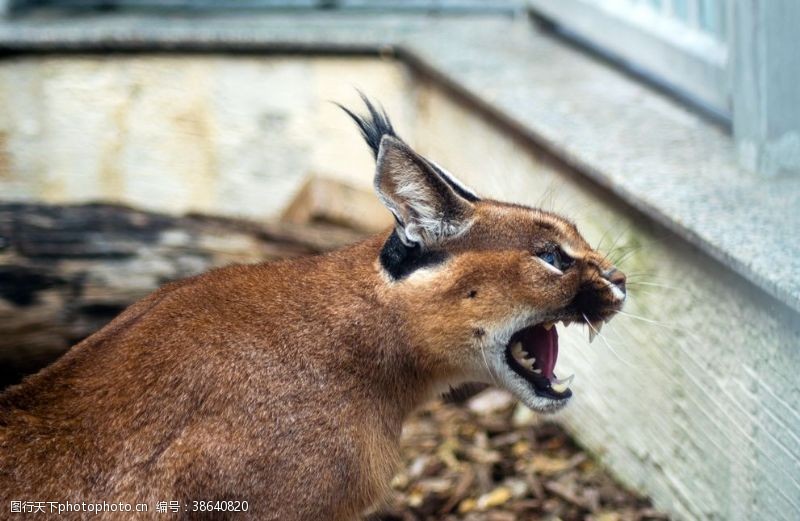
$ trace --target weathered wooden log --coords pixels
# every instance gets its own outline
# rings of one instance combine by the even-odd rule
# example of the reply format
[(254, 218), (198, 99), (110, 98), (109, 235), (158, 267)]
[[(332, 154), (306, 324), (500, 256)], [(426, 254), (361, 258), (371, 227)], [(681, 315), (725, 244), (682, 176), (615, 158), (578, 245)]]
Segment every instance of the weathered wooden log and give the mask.
[(343, 228), (323, 225), (262, 224), (231, 219), (194, 215), (176, 217), (105, 204), (62, 206), (38, 204), (0, 203), (0, 389), (49, 363), (72, 345), (104, 325), (131, 303), (167, 282), (196, 274), (221, 265), (256, 262), (325, 251), (359, 239), (362, 235)]

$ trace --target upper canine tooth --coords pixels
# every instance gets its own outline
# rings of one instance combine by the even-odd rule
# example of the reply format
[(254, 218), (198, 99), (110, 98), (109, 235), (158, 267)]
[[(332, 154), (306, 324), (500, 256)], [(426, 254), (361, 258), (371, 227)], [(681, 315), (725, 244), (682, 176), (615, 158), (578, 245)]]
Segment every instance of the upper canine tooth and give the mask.
[(599, 334), (604, 324), (605, 323), (601, 320), (598, 320), (593, 323), (593, 325), (597, 332)]
[(594, 339), (600, 332), (604, 323), (600, 320), (597, 321), (589, 323), (589, 343), (591, 343)]
[(550, 330), (554, 327), (554, 323), (552, 322), (546, 322), (548, 323), (544, 323), (541, 325), (545, 328), (544, 329), (549, 331)]
[(561, 384), (569, 386), (574, 379), (576, 375), (572, 374), (569, 376), (561, 379), (555, 378), (550, 379), (552, 385), (554, 383), (557, 384)]

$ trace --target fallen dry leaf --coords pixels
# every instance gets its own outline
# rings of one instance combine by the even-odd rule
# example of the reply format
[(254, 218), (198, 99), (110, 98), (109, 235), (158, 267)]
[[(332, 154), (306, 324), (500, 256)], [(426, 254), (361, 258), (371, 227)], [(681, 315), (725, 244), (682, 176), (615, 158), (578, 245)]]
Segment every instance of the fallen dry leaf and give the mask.
[(392, 483), (392, 493), (387, 502), (364, 517), (370, 521), (524, 521), (538, 519), (554, 521), (636, 521), (669, 519), (664, 514), (653, 509), (648, 501), (622, 488), (586, 453), (580, 449), (558, 425), (542, 421), (540, 417), (527, 415), (506, 393), (486, 389), (463, 404), (435, 402), (416, 412), (404, 427), (401, 439), (403, 464)]
[(480, 510), (486, 510), (490, 508), (505, 504), (506, 502), (512, 498), (513, 494), (507, 487), (498, 487), (478, 498), (476, 506)]

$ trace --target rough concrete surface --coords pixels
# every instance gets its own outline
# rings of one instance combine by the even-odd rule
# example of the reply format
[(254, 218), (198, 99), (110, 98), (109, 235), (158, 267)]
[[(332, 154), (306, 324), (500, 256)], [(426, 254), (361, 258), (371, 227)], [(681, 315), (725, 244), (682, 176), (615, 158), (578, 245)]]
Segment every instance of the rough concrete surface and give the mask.
[(392, 62), (353, 57), (330, 58), (205, 56), (132, 56), (109, 58), (85, 55), (76, 57), (16, 58), (0, 62), (0, 185), (3, 199), (56, 202), (113, 201), (176, 214), (193, 211), (260, 219), (276, 218), (310, 175), (344, 178), (364, 188), (370, 188), (372, 161), (349, 118), (330, 101), (360, 105), (354, 87), (380, 94), (381, 99), (399, 109), (392, 112), (399, 125), (410, 128), (404, 100), (409, 89), (407, 72)]
[[(776, 302), (677, 237), (632, 215), (587, 183), (566, 174), (537, 153), (520, 151), (519, 143), (431, 85), (422, 84), (416, 134), (426, 153), (485, 195), (541, 206), (571, 216), (587, 239), (614, 258), (629, 277), (629, 299), (624, 313), (603, 328), (602, 335), (589, 345), (587, 328), (560, 328), (559, 375), (575, 373), (575, 398), (560, 418), (574, 434), (631, 485), (650, 494), (659, 508), (667, 509), (681, 519), (796, 519), (800, 514), (800, 393), (796, 377), (800, 362), (800, 324), (794, 311)], [(448, 131), (448, 141), (435, 138)]]

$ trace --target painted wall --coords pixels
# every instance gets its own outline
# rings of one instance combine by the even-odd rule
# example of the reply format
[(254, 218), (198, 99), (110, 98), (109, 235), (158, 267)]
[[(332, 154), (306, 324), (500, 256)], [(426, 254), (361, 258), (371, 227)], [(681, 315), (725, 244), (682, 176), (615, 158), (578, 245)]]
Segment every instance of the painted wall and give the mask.
[(358, 106), (354, 85), (381, 99), (389, 109), (399, 132), (422, 151), (486, 195), (541, 206), (571, 216), (589, 240), (617, 258), (630, 277), (628, 312), (606, 325), (602, 336), (589, 346), (585, 329), (563, 329), (559, 373), (576, 373), (574, 403), (558, 418), (627, 483), (653, 496), (658, 505), (685, 519), (800, 519), (800, 319), (670, 233), (652, 226), (572, 174), (497, 129), (438, 89), (390, 62), (358, 58), (203, 57), (160, 56), (156, 57), (14, 59), (0, 64), (0, 198), (69, 202), (103, 199), (176, 214), (191, 210), (263, 219), (278, 216), (308, 174), (332, 176), (369, 189), (374, 162), (350, 123), (328, 99)]
[(41, 200), (49, 202), (113, 201), (176, 214), (197, 211), (259, 219), (276, 217), (309, 175), (343, 178), (369, 189), (374, 164), (350, 119), (330, 101), (360, 107), (355, 88), (378, 97), (393, 108), (393, 116), (402, 128), (409, 128), (413, 105), (406, 99), (411, 91), (408, 74), (389, 61), (361, 58), (190, 56), (159, 56), (22, 58), (0, 61), (0, 185), (0, 197), (6, 200)]
[(574, 219), (589, 242), (610, 253), (629, 276), (629, 298), (624, 315), (614, 318), (590, 346), (587, 329), (561, 328), (559, 374), (576, 373), (574, 402), (559, 417), (579, 440), (602, 459), (622, 480), (653, 497), (657, 505), (684, 519), (754, 520), (800, 519), (800, 317), (671, 234), (654, 227), (602, 195), (586, 181), (549, 162), (442, 93), (437, 87), (421, 84), (415, 132), (420, 149), (483, 194), (558, 211)]

